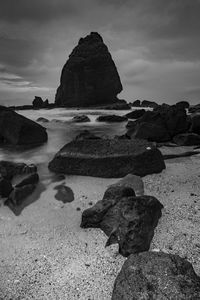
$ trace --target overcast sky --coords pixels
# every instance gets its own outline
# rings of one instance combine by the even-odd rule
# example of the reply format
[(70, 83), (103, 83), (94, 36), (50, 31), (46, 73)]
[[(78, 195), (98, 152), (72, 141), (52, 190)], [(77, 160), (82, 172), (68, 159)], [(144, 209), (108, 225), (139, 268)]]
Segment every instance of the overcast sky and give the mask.
[(84, 36), (93, 31), (98, 31), (102, 36), (111, 53), (119, 72), (124, 90), (118, 97), (131, 101), (138, 99), (145, 99), (171, 103), (181, 100), (188, 100), (192, 103), (200, 103), (200, 0), (4, 0), (0, 4), (0, 104), (30, 104), (35, 94), (54, 101), (55, 91), (59, 84), (61, 70), (70, 53), (77, 43), (80, 37)]

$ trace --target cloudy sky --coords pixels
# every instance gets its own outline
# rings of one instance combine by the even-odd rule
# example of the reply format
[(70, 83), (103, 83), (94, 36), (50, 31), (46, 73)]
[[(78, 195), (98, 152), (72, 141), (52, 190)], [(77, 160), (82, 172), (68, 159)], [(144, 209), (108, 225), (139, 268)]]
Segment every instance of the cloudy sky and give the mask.
[(0, 5), (0, 104), (30, 104), (35, 94), (46, 98), (53, 102), (56, 89), (59, 83), (61, 69), (80, 37), (86, 35), (92, 31), (98, 31), (102, 36), (110, 51), (118, 69), (123, 86), (123, 91), (119, 97), (131, 101), (138, 99), (145, 99), (171, 103), (181, 100), (188, 100), (192, 103), (200, 103), (200, 0), (33, 0), (1, 0)]

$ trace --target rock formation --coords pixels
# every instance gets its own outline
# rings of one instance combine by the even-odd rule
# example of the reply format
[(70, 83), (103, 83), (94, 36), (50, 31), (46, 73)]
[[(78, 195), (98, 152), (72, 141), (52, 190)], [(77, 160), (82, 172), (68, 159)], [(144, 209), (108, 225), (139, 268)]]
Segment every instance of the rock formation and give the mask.
[(117, 94), (122, 91), (122, 85), (116, 67), (107, 47), (104, 43), (102, 38), (97, 32), (91, 32), (90, 35), (80, 39), (78, 45), (74, 48), (62, 70), (60, 85), (57, 90), (55, 101), (57, 106), (76, 107), (74, 106), (82, 107), (113, 103), (117, 101)]
[(45, 128), (33, 121), (21, 115), (6, 107), (0, 106), (0, 143), (5, 144), (19, 145), (28, 146), (38, 145), (43, 143), (47, 141), (48, 136)]
[(157, 173), (161, 172), (165, 167), (163, 157), (160, 151), (153, 144), (143, 140), (113, 139), (94, 139), (92, 140), (85, 139), (81, 140), (75, 140), (65, 145), (55, 156), (49, 164), (49, 169), (54, 172), (75, 175), (80, 175), (109, 178), (117, 178), (125, 176), (130, 173), (135, 175), (144, 176), (148, 174)]
[(195, 273), (191, 263), (177, 255), (168, 254), (161, 252), (144, 252), (139, 254), (130, 256), (125, 262), (115, 281), (112, 300), (126, 300), (141, 299), (163, 300), (196, 300), (200, 299), (200, 277)]
[(154, 234), (154, 230), (157, 225), (158, 221), (161, 216), (161, 210), (163, 206), (154, 196), (140, 196), (136, 197), (134, 191), (130, 186), (130, 181), (126, 186), (126, 178), (124, 183), (113, 185), (107, 189), (102, 200), (97, 202), (94, 206), (84, 211), (82, 217), (81, 228), (101, 228), (105, 233), (109, 237), (107, 241), (106, 246), (117, 243), (119, 244), (119, 253), (124, 256), (128, 256), (131, 254), (148, 250)]

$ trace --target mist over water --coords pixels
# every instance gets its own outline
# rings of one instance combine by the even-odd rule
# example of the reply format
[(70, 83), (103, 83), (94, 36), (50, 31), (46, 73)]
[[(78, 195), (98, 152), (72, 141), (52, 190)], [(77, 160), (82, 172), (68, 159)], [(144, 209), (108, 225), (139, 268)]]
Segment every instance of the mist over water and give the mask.
[[(96, 119), (99, 115), (112, 115), (110, 114), (124, 115), (130, 111), (95, 110), (85, 110), (58, 108), (59, 109), (45, 110), (47, 109), (36, 110), (18, 111), (18, 113), (34, 121), (41, 117), (48, 119), (50, 122), (40, 122), (41, 125), (47, 128), (48, 138), (48, 142), (38, 147), (28, 149), (14, 148), (13, 146), (7, 147), (0, 147), (0, 160), (7, 160), (28, 163), (33, 163), (37, 165), (40, 177), (41, 180), (46, 179), (52, 176), (47, 167), (49, 163), (56, 153), (67, 143), (74, 139), (81, 131), (86, 129), (95, 134), (101, 137), (113, 137), (116, 135), (121, 135), (125, 133), (126, 129), (125, 127), (127, 122), (111, 123), (97, 122)], [(83, 115), (83, 114), (88, 116), (91, 122), (83, 123), (78, 123), (72, 122), (72, 118), (77, 115)]]

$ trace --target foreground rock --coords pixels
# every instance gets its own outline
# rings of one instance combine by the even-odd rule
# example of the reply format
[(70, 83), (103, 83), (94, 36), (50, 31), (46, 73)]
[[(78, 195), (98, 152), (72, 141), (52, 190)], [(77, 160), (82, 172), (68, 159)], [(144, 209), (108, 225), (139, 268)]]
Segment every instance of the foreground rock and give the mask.
[(27, 174), (34, 173), (38, 170), (37, 169), (36, 165), (32, 164), (28, 165), (24, 163), (19, 163), (8, 161), (0, 161), (0, 175), (4, 178), (10, 180), (12, 180), (14, 176), (19, 175), (23, 175)]
[(60, 85), (57, 90), (55, 102), (57, 106), (65, 106), (70, 107), (75, 106), (82, 107), (86, 106), (107, 104), (115, 102), (117, 100), (117, 96), (122, 90), (122, 85), (115, 65), (109, 52), (107, 47), (103, 42), (102, 36), (95, 32), (91, 32), (91, 34), (85, 37), (80, 39), (78, 44), (71, 53), (68, 60), (63, 68), (60, 81)]
[(74, 122), (80, 123), (83, 122), (90, 122), (90, 120), (88, 116), (84, 115), (76, 115), (78, 116), (74, 116), (72, 120)]
[(105, 233), (109, 237), (107, 241), (106, 246), (117, 243), (119, 244), (119, 253), (124, 256), (128, 256), (133, 253), (137, 253), (143, 251), (148, 250), (154, 234), (154, 229), (157, 225), (159, 219), (161, 215), (162, 204), (155, 198), (151, 196), (142, 196), (136, 197), (133, 189), (122, 185), (115, 185), (109, 187), (106, 191), (102, 200), (97, 202), (93, 207), (88, 209), (83, 212), (81, 226), (83, 228), (101, 228)]
[(151, 143), (141, 140), (111, 139), (89, 140), (85, 139), (83, 140), (73, 141), (63, 147), (55, 156), (49, 164), (49, 169), (54, 172), (59, 173), (90, 176), (112, 178), (122, 177), (130, 173), (140, 176), (144, 176), (148, 174), (157, 173), (161, 172), (166, 167), (161, 152)]
[(37, 185), (39, 181), (39, 175), (36, 173), (35, 173), (28, 176), (20, 182), (17, 184), (16, 184), (14, 188), (9, 195), (8, 198), (5, 203), (8, 206), (13, 210), (14, 208), (14, 210), (20, 206), (21, 206), (28, 196), (30, 196), (36, 188)]
[(145, 252), (137, 255), (132, 255), (127, 259), (122, 268), (115, 281), (112, 298), (112, 300), (131, 300), (135, 299), (170, 300), (196, 300), (200, 299), (200, 277), (197, 276), (191, 264), (186, 260), (176, 255), (168, 254), (160, 252)]
[(28, 119), (22, 115), (18, 114), (12, 110), (2, 106), (0, 106), (0, 141), (4, 143), (4, 144), (8, 144), (28, 146), (41, 144), (47, 141), (47, 136), (46, 129), (37, 123), (33, 121)]
[(127, 121), (127, 117), (126, 116), (112, 115), (101, 115), (103, 116), (99, 116), (96, 120), (96, 121), (101, 122), (122, 122)]

